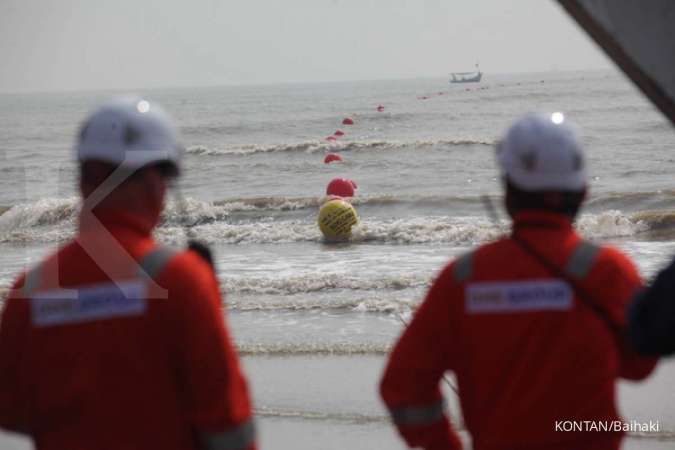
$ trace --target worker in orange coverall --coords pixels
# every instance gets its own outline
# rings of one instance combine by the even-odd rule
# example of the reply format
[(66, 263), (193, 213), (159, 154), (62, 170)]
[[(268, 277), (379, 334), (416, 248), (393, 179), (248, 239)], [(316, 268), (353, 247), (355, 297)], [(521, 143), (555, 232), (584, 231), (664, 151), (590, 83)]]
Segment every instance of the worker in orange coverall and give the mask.
[(446, 371), (455, 372), (463, 417), (475, 450), (618, 450), (626, 424), (622, 423), (616, 407), (616, 379), (641, 380), (655, 368), (656, 359), (636, 355), (624, 336), (626, 304), (642, 282), (632, 261), (618, 250), (584, 241), (571, 225), (586, 194), (587, 180), (581, 146), (575, 130), (559, 112), (551, 115), (528, 115), (515, 123), (497, 147), (497, 158), (506, 191), (505, 204), (514, 224), (510, 236), (482, 246), (456, 259), (440, 273), (413, 319), (394, 348), (381, 382), (381, 395), (398, 430), (410, 447), (438, 450), (463, 448), (460, 439), (449, 424), (439, 383)]
[(82, 127), (77, 146), (83, 201), (76, 238), (18, 278), (6, 302), (0, 327), (0, 427), (30, 436), (38, 450), (139, 450), (256, 449), (255, 432), (247, 385), (223, 317), (222, 301), (213, 268), (196, 250), (176, 251), (157, 244), (151, 234), (160, 217), (169, 181), (179, 174), (181, 150), (173, 126), (158, 105), (139, 98), (128, 97), (111, 100), (91, 115)]

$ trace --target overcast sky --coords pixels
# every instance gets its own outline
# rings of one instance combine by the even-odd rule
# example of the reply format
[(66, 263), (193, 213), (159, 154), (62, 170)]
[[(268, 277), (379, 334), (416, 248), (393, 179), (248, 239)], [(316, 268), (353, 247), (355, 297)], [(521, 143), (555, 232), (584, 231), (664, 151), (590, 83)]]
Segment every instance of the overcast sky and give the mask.
[(498, 73), (609, 68), (611, 63), (553, 0), (143, 0), (0, 0), (0, 91), (9, 91), (219, 85), (233, 84), (402, 78), (425, 76), (446, 76), (448, 72), (471, 70), (478, 60), (484, 73)]

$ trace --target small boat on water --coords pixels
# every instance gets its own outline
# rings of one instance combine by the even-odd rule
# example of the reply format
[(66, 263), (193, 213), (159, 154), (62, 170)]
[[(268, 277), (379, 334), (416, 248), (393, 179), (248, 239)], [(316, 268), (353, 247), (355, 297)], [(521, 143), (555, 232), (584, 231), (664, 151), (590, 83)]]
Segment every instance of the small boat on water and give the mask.
[(451, 77), (449, 81), (451, 83), (459, 83), (476, 82), (480, 82), (482, 77), (482, 73), (479, 68), (478, 64), (476, 64), (476, 71), (472, 72), (460, 72), (450, 73)]

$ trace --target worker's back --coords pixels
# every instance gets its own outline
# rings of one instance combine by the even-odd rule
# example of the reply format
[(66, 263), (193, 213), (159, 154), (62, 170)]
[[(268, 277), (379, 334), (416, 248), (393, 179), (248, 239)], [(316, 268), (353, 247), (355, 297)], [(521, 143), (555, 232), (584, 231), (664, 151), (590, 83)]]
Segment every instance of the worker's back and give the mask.
[(207, 250), (176, 252), (156, 245), (151, 236), (165, 204), (166, 192), (180, 174), (182, 149), (175, 128), (160, 106), (137, 97), (119, 97), (103, 104), (88, 117), (81, 127), (76, 146), (82, 202), (76, 239), (17, 279), (6, 303), (0, 326), (0, 427), (31, 436), (36, 442), (38, 450), (141, 449), (255, 449), (255, 431), (247, 387), (224, 321), (220, 291)]
[[(625, 324), (624, 311), (631, 294), (641, 283), (635, 268), (623, 254), (609, 247), (597, 247), (580, 239), (565, 216), (545, 213), (523, 213), (514, 218), (514, 236), (478, 248), (448, 265), (437, 279), (415, 317), (392, 353), (382, 384), (382, 395), (395, 417), (411, 417), (400, 422), (404, 436), (422, 440), (427, 426), (440, 427), (435, 382), (446, 369), (456, 374), (462, 411), (476, 450), (533, 448), (554, 450), (572, 448), (617, 449), (621, 438), (621, 430), (590, 429), (589, 421), (600, 427), (614, 427), (619, 419), (615, 399), (615, 382), (620, 377), (639, 379), (649, 375), (656, 360), (635, 356), (616, 331)], [(395, 405), (414, 405), (415, 414)], [(570, 430), (570, 422), (575, 429), (581, 424), (585, 429)], [(555, 273), (547, 264), (559, 268)]]
[[(450, 335), (449, 339), (458, 356), (453, 366), (457, 375), (465, 419), (474, 439), (489, 448), (489, 443), (510, 444), (576, 440), (565, 421), (602, 420), (608, 423), (619, 419), (615, 405), (615, 380), (621, 376), (622, 356), (609, 321), (618, 327), (623, 324), (623, 309), (628, 298), (640, 282), (633, 265), (623, 255), (609, 248), (600, 249), (585, 273), (575, 280), (577, 289), (558, 274), (553, 273), (509, 237), (478, 249), (471, 254), (471, 274), (457, 286), (465, 291), (452, 304)], [(519, 238), (527, 241), (541, 256), (564, 272), (569, 266), (575, 252), (584, 245), (565, 219), (535, 217), (535, 225), (529, 226), (526, 219), (517, 219), (515, 227)], [(653, 365), (650, 361), (644, 368), (635, 367), (641, 377), (647, 374)], [(585, 301), (597, 302), (603, 313), (595, 312)], [(595, 433), (596, 438), (607, 439), (607, 434)], [(580, 289), (588, 298), (580, 299)], [(589, 441), (587, 435), (581, 442)]]
[(639, 357), (624, 338), (625, 312), (628, 300), (641, 283), (634, 264), (618, 250), (583, 241), (571, 226), (587, 193), (587, 179), (581, 143), (574, 127), (566, 124), (563, 113), (527, 115), (514, 123), (497, 146), (496, 153), (505, 191), (504, 206), (513, 220), (511, 236), (475, 249), (449, 264), (436, 279), (415, 316), (395, 346), (381, 382), (381, 394), (401, 435), (411, 447), (460, 449), (462, 445), (457, 434), (453, 432), (443, 408), (439, 382), (445, 371), (455, 372), (459, 384), (458, 395), (474, 450), (566, 450), (571, 449), (618, 450), (622, 434), (615, 397), (617, 378), (642, 379), (654, 369), (656, 359)]
[[(148, 234), (137, 229), (123, 217), (116, 217), (106, 225), (120, 246), (118, 250), (140, 263), (156, 283), (139, 273), (139, 266), (132, 264), (128, 267), (128, 277), (120, 276), (115, 284), (85, 250), (96, 236), (85, 236), (67, 245), (35, 270), (28, 290), (16, 289), (4, 313), (0, 341), (0, 383), (13, 389), (2, 390), (0, 423), (5, 427), (26, 432), (34, 438), (38, 449), (195, 449), (195, 426), (225, 428), (247, 420), (250, 410), (245, 385), (222, 323), (217, 284), (210, 268), (195, 252), (176, 253), (160, 252)], [(116, 249), (110, 249), (105, 256), (107, 260), (117, 260)], [(55, 267), (58, 272), (58, 287), (50, 275)], [(78, 288), (76, 296), (68, 295), (69, 288)]]

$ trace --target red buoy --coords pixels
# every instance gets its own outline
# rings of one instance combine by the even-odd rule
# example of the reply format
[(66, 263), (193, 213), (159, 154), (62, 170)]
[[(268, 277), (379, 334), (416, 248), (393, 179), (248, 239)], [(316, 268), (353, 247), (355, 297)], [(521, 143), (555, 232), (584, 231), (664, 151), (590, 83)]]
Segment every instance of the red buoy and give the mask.
[(327, 164), (336, 161), (342, 161), (343, 159), (339, 154), (333, 153), (329, 153), (325, 156), (324, 163)]
[(338, 131), (335, 131), (334, 135), (337, 136), (343, 136), (345, 133), (342, 131), (340, 130), (336, 130)]
[(326, 195), (336, 195), (342, 197), (353, 197), (354, 193), (354, 187), (351, 180), (346, 179), (342, 178), (334, 178), (328, 185), (326, 191)]
[(325, 140), (330, 141), (336, 141), (336, 137), (331, 135), (331, 136), (326, 137)]
[(344, 118), (342, 122), (343, 125), (353, 125), (354, 123), (354, 122), (351, 118), (347, 117), (348, 118)]
[(383, 105), (378, 105), (376, 109), (377, 109), (378, 112), (383, 112), (385, 108), (384, 107)]

